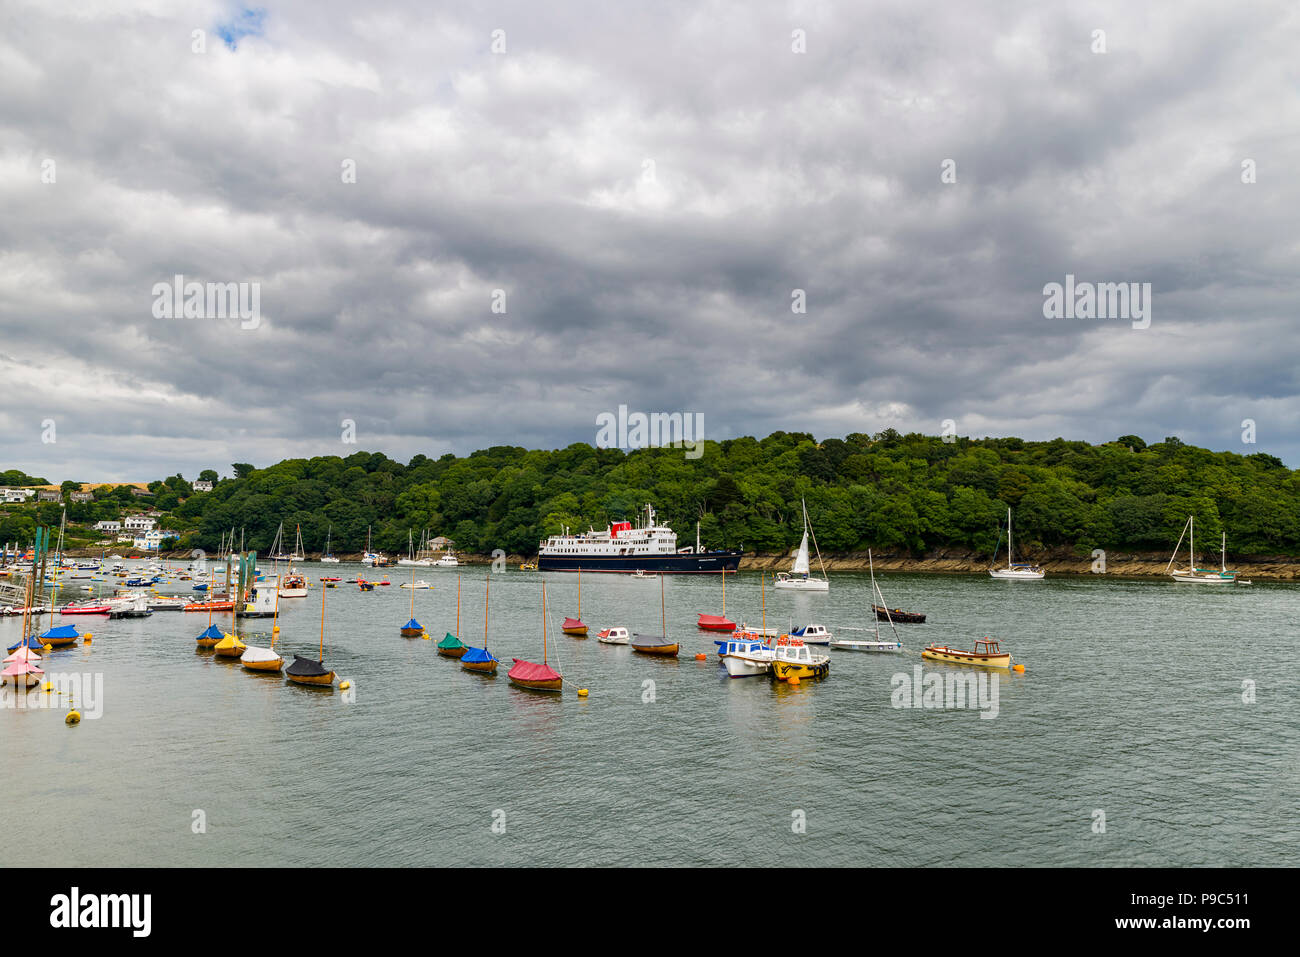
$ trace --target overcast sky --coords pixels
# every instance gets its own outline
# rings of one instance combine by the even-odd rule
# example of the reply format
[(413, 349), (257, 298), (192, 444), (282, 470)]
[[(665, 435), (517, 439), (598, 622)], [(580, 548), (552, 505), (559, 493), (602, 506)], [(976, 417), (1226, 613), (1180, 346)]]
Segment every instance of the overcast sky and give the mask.
[[(787, 2), (537, 3), (178, 2), (59, 4), (4, 0), (0, 10), (0, 465), (60, 480), (142, 480), (247, 462), (378, 449), (400, 459), (507, 444), (549, 448), (596, 439), (596, 416), (617, 410), (703, 413), (706, 438), (798, 430), (822, 437), (893, 428), (939, 434), (951, 418), (959, 434), (1108, 440), (1127, 432), (1300, 461), (1300, 281), (1300, 8), (1295, 3)], [(1119, 319), (1046, 319), (1043, 287), (1073, 274), (1080, 282), (1151, 283), (1150, 327)], [(237, 318), (155, 318), (156, 282), (259, 283), (260, 325), (245, 330)], [(1255, 420), (1257, 444), (1242, 443), (1243, 419)], [(806, 314), (792, 312), (793, 290), (804, 290)]]

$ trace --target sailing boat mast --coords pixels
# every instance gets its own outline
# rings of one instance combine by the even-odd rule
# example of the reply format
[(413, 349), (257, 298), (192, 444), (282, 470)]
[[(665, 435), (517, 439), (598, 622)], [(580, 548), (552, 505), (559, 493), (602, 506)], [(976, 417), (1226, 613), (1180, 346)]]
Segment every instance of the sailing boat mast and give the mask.
[(1009, 569), (1013, 567), (1013, 562), (1012, 551), (1013, 547), (1012, 540), (1012, 525), (1011, 508), (1008, 506), (1008, 567)]

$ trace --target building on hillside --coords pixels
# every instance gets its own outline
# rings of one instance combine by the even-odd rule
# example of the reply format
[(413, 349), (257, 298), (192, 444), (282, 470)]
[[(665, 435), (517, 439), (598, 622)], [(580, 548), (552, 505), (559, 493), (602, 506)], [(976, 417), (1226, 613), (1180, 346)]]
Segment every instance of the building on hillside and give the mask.
[(443, 536), (439, 536), (430, 540), (429, 545), (430, 549), (437, 551), (448, 551), (455, 543), (448, 538)]
[(133, 546), (139, 550), (158, 550), (163, 534), (161, 530), (148, 530), (150, 531), (138, 532), (133, 539)]
[(92, 528), (97, 531), (117, 533), (121, 531), (122, 527), (122, 522), (115, 520), (103, 520), (96, 523)]
[(93, 502), (94, 498), (93, 493), (84, 491), (74, 491), (70, 493), (70, 500), (74, 503), (86, 503)]
[(197, 480), (192, 483), (192, 487), (195, 492), (210, 492), (213, 488), (213, 484), (211, 481), (201, 480)]
[(147, 489), (142, 489), (138, 487), (132, 487), (131, 490), (132, 494), (137, 497), (152, 497), (154, 494)]
[(52, 502), (56, 503), (61, 501), (61, 493), (56, 490), (39, 490), (37, 497), (37, 502)]
[(33, 489), (8, 487), (2, 487), (0, 491), (3, 495), (3, 501), (6, 503), (22, 503), (31, 499), (37, 492)]
[(155, 518), (142, 514), (127, 515), (122, 522), (122, 529), (130, 531), (148, 531), (154, 529), (157, 523)]

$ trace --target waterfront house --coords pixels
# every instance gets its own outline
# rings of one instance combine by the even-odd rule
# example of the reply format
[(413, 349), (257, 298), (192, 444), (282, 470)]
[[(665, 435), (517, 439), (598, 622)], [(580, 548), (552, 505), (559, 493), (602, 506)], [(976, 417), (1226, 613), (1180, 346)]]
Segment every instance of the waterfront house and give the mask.
[(122, 522), (122, 529), (129, 531), (151, 531), (156, 525), (156, 519), (152, 517), (142, 514), (133, 514), (125, 517)]
[(201, 480), (197, 480), (192, 483), (192, 489), (196, 492), (210, 492), (213, 488), (213, 484), (211, 481)]
[(0, 489), (3, 494), (3, 501), (6, 503), (23, 503), (27, 501), (36, 494), (36, 489), (5, 487)]

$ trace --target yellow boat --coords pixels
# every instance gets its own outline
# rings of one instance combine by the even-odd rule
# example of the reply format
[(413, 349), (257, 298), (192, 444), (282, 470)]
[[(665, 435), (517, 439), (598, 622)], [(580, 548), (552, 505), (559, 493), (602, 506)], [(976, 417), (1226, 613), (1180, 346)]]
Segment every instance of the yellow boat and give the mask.
[(818, 678), (826, 677), (829, 672), (829, 657), (824, 655), (814, 655), (801, 639), (782, 634), (777, 640), (770, 673), (778, 680)]
[(1011, 667), (1011, 654), (1000, 652), (999, 642), (989, 639), (982, 639), (975, 642), (975, 651), (965, 651), (932, 644), (922, 650), (921, 655), (923, 659), (991, 668), (1007, 669)]
[(247, 647), (238, 637), (232, 634), (227, 634), (212, 647), (217, 656), (238, 658), (242, 656)]

